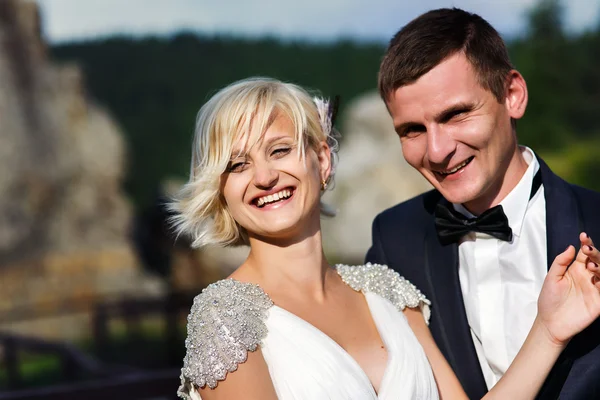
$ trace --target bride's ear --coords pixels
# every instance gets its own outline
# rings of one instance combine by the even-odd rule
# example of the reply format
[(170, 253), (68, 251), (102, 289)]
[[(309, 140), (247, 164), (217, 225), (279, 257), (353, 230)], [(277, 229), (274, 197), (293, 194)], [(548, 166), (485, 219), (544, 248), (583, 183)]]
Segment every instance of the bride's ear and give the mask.
[(317, 154), (319, 165), (320, 172), (320, 176), (322, 181), (327, 181), (330, 175), (331, 171), (331, 150), (328, 144), (324, 141), (319, 143), (317, 150)]

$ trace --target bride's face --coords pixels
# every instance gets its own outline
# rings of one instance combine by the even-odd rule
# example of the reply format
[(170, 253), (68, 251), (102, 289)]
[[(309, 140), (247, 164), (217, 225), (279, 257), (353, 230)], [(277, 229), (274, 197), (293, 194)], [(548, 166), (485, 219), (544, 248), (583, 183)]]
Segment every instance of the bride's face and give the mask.
[(306, 233), (307, 229), (313, 229), (320, 216), (319, 204), (321, 192), (321, 181), (328, 176), (330, 162), (329, 149), (324, 142), (317, 151), (307, 145), (304, 160), (299, 155), (295, 135), (294, 125), (288, 117), (280, 113), (257, 143), (249, 149), (241, 148), (242, 142), (235, 146), (229, 165), (222, 177), (221, 190), (229, 211), (238, 224), (245, 228), (251, 238), (290, 239)]

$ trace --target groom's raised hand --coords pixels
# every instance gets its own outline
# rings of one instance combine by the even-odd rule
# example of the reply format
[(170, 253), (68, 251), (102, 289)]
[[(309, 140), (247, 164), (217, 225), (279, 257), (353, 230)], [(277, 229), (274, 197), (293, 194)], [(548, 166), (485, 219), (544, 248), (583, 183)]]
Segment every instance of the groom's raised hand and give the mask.
[(591, 238), (585, 233), (581, 233), (580, 236), (581, 245), (581, 249), (578, 255), (578, 260), (580, 257), (580, 261), (585, 263), (588, 270), (594, 274), (594, 283), (600, 290), (600, 251), (595, 247), (593, 242)]
[(598, 280), (598, 269), (592, 260), (598, 258), (598, 252), (591, 244), (591, 239), (584, 234), (580, 234), (581, 248), (576, 254), (574, 246), (570, 246), (562, 253), (556, 257), (544, 282), (538, 301), (538, 316), (553, 340), (558, 344), (564, 345), (576, 334), (580, 332), (596, 320), (600, 315), (600, 284)]

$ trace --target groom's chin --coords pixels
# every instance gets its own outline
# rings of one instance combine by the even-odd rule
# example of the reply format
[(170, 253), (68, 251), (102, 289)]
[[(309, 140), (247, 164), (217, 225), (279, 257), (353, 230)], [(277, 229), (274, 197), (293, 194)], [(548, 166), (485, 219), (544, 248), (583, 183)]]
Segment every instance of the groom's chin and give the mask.
[(477, 198), (477, 191), (470, 187), (472, 185), (443, 184), (434, 185), (441, 194), (445, 199), (451, 203), (458, 204), (463, 204), (471, 202)]

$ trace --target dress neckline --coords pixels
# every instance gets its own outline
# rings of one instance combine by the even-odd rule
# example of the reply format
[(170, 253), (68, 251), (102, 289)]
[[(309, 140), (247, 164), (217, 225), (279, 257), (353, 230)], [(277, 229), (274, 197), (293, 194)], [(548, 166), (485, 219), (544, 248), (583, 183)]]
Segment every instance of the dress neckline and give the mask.
[(370, 316), (374, 323), (379, 336), (384, 345), (387, 355), (385, 369), (378, 386), (379, 390), (377, 391), (365, 371), (354, 357), (342, 346), (336, 341), (316, 326), (295, 314), (275, 304), (272, 307), (291, 317), (308, 328), (312, 332), (321, 337), (335, 348), (353, 367), (364, 379), (368, 385), (370, 390), (375, 398), (379, 399), (385, 391), (385, 383), (389, 374), (391, 362), (394, 355), (390, 346), (387, 338), (384, 334), (384, 330), (380, 329), (379, 323), (373, 312), (372, 305), (369, 300), (368, 293), (361, 293), (366, 300)]
[[(377, 391), (365, 371), (354, 357), (341, 345), (331, 337), (311, 323), (296, 314), (277, 305), (263, 289), (258, 284), (240, 281), (234, 278), (226, 278), (226, 280), (230, 280), (243, 285), (250, 285), (258, 288), (268, 297), (272, 304), (271, 308), (277, 309), (306, 326), (317, 335), (320, 336), (338, 350), (358, 372), (368, 384), (370, 390), (375, 398), (379, 399), (385, 388), (386, 377), (389, 375), (391, 360), (393, 356), (388, 340), (384, 334), (385, 330), (381, 329), (378, 321), (375, 315), (368, 295), (371, 292), (366, 292), (352, 288), (342, 277), (342, 281), (353, 290), (360, 293), (363, 297), (367, 305), (371, 319), (375, 326), (379, 336), (384, 345), (387, 354), (384, 372), (379, 383), (379, 390)], [(335, 264), (334, 269), (341, 278), (340, 272)], [(376, 293), (371, 294), (378, 296)]]

